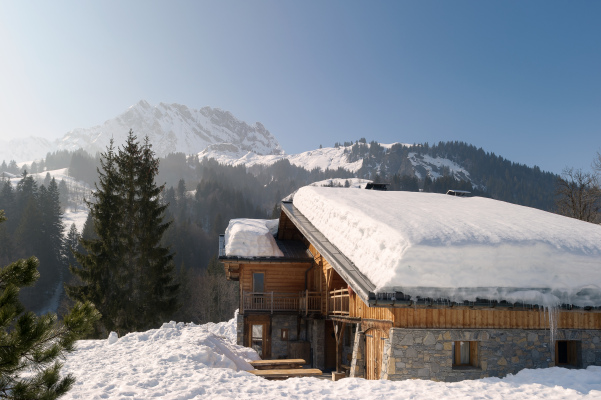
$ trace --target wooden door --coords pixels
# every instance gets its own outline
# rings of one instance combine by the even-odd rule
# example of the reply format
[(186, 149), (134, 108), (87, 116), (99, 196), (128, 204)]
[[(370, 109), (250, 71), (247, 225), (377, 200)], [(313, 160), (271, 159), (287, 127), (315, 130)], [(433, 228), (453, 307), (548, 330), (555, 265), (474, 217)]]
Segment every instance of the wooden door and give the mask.
[(332, 321), (325, 321), (325, 356), (324, 365), (325, 369), (336, 369), (336, 342), (333, 323)]
[(365, 354), (366, 372), (365, 377), (369, 380), (379, 380), (381, 376), (381, 372), (384, 346), (384, 340), (388, 338), (388, 334), (384, 331), (376, 328), (371, 328), (365, 332)]
[(248, 316), (245, 320), (245, 345), (256, 350), (261, 359), (270, 359), (271, 355), (271, 326), (269, 316), (255, 315), (257, 316)]

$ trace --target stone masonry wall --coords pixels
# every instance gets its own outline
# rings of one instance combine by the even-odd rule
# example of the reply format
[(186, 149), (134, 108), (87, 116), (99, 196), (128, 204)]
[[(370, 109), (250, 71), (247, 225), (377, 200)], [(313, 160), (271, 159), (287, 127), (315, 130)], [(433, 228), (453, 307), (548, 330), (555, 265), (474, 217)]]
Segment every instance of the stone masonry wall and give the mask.
[[(298, 318), (296, 315), (273, 315), (271, 321), (271, 356), (273, 359), (288, 358), (288, 342), (298, 340), (297, 330)], [(281, 340), (281, 333), (282, 329), (288, 329), (288, 341)]]
[[(443, 381), (455, 381), (488, 377), (503, 377), (510, 373), (514, 374), (525, 368), (547, 368), (555, 365), (555, 345), (550, 343), (550, 330), (460, 330), (438, 329), (411, 329), (391, 328), (389, 338), (385, 343), (382, 370), (382, 379), (399, 380), (416, 378)], [(578, 358), (578, 367), (585, 368), (590, 365), (601, 365), (601, 330), (559, 330), (554, 340), (572, 340), (581, 342), (581, 353)], [(476, 367), (453, 367), (453, 341), (478, 341), (478, 363)]]
[(236, 334), (237, 344), (241, 346), (244, 346), (244, 315), (242, 314), (237, 314), (236, 322), (237, 324), (236, 330)]
[(325, 365), (325, 320), (319, 319), (314, 319), (311, 323), (310, 330), (311, 328), (310, 337), (311, 347), (313, 358), (313, 367), (323, 370)]

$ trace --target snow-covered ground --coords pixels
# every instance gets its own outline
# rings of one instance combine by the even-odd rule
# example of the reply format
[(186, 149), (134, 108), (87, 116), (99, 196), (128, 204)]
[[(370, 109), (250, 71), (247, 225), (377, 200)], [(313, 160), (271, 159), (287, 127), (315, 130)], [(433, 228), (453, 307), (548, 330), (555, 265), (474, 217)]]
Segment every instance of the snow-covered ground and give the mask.
[(259, 358), (254, 351), (234, 344), (236, 328), (235, 318), (227, 322), (203, 325), (167, 323), (160, 328), (138, 333), (131, 333), (119, 339), (77, 341), (76, 351), (67, 356), (62, 373), (73, 373), (77, 380), (73, 388), (63, 399), (262, 399), (422, 399), (426, 400), (457, 399), (521, 400), (528, 399), (560, 400), (601, 399), (601, 367), (590, 367), (585, 370), (571, 370), (560, 368), (525, 370), (502, 379), (490, 378), (452, 383), (442, 383), (424, 380), (388, 381), (369, 381), (361, 379), (347, 378), (336, 382), (314, 378), (298, 378), (281, 381), (267, 381), (244, 371), (250, 368), (247, 362)]

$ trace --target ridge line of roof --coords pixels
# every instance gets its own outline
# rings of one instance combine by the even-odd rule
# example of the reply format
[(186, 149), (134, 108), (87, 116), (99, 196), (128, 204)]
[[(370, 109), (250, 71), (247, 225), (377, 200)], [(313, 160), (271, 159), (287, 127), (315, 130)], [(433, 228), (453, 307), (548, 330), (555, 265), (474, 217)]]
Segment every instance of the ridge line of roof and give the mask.
[(322, 256), (325, 256), (330, 264), (353, 289), (366, 304), (368, 304), (370, 293), (374, 292), (375, 286), (362, 272), (358, 270), (352, 262), (316, 228), (312, 224), (291, 202), (281, 202), (281, 208), (290, 219), (306, 238), (312, 243)]

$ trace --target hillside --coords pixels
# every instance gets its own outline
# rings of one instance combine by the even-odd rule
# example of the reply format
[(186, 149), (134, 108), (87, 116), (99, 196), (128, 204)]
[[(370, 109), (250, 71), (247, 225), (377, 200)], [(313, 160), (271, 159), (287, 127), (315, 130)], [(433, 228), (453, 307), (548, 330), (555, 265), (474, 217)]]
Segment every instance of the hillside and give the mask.
[(462, 189), (469, 190), (479, 195), (549, 211), (553, 211), (556, 175), (548, 172), (542, 171), (537, 166), (531, 167), (513, 162), (464, 142), (447, 142), (434, 145), (424, 144), (381, 144), (373, 141), (368, 143), (363, 139), (356, 142), (304, 152), (299, 154), (261, 155), (241, 150), (234, 146), (211, 146), (199, 153), (197, 157), (214, 159), (223, 164), (248, 167), (251, 171), (260, 166), (267, 169), (284, 160), (292, 165), (309, 170), (318, 169), (324, 172), (328, 170), (344, 170), (358, 178), (371, 179), (392, 184), (391, 190), (410, 190), (401, 182), (414, 179), (411, 187), (437, 192), (445, 192), (449, 189)]

